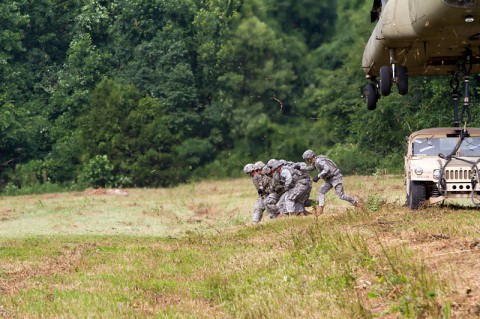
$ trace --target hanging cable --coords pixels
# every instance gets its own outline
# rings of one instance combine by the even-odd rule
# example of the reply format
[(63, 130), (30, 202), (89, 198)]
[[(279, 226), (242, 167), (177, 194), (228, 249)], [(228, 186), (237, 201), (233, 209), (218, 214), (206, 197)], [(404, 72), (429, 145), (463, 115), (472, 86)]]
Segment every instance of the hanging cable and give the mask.
[[(437, 183), (437, 187), (440, 194), (445, 195), (447, 194), (447, 184), (445, 176), (445, 170), (452, 160), (453, 159), (470, 164), (471, 165), (470, 170), (471, 199), (473, 204), (480, 207), (480, 201), (476, 201), (475, 196), (475, 189), (480, 181), (480, 172), (479, 167), (480, 159), (474, 162), (455, 156), (460, 148), (466, 136), (468, 136), (467, 125), (471, 120), (470, 103), (470, 72), (473, 66), (472, 53), (471, 49), (467, 48), (464, 55), (464, 58), (459, 60), (457, 64), (457, 70), (450, 81), (450, 86), (452, 89), (452, 102), (454, 110), (454, 127), (458, 127), (461, 120), (464, 124), (463, 129), (459, 131), (459, 139), (454, 148), (447, 156), (439, 152), (438, 156), (446, 162), (443, 165), (441, 160), (439, 160), (440, 168), (440, 176)], [(458, 114), (459, 78), (463, 78), (464, 86), (463, 106), (460, 115)]]
[(476, 206), (480, 206), (480, 201), (475, 200), (475, 188), (480, 180), (480, 168), (479, 170), (480, 159), (474, 161), (470, 161), (460, 157), (455, 156), (464, 140), (468, 136), (468, 132), (466, 128), (466, 121), (464, 127), (459, 134), (460, 139), (459, 140), (450, 154), (445, 156), (444, 154), (440, 153), (438, 155), (440, 158), (446, 160), (443, 166), (440, 161), (441, 169), (441, 174), (439, 179), (437, 183), (437, 187), (439, 191), (442, 195), (446, 195), (447, 191), (447, 185), (445, 177), (445, 169), (453, 159), (470, 164), (471, 180), (470, 178), (471, 190), (471, 199), (472, 203)]
[(452, 78), (450, 81), (450, 86), (452, 90), (452, 103), (454, 111), (454, 122), (453, 126), (458, 128), (459, 124), (458, 103), (459, 92), (458, 87), (459, 89), (459, 81), (455, 74), (453, 74)]

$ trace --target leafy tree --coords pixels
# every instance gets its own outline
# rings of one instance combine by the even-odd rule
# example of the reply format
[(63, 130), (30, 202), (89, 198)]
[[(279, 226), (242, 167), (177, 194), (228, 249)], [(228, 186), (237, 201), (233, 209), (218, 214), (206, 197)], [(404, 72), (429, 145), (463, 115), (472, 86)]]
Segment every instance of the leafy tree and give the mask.
[(149, 97), (142, 98), (139, 91), (133, 86), (117, 83), (109, 79), (104, 79), (97, 87), (92, 98), (88, 113), (80, 119), (80, 125), (82, 129), (81, 142), (84, 148), (86, 158), (90, 159), (100, 155), (106, 155), (113, 166), (113, 175), (118, 176), (125, 176), (130, 178), (136, 186), (166, 186), (178, 183), (182, 176), (181, 166), (172, 148), (178, 140), (170, 126), (171, 119), (161, 104)]
[(137, 47), (134, 54), (134, 59), (130, 64), (131, 77), (139, 88), (147, 93), (151, 96), (161, 100), (163, 104), (167, 106), (171, 112), (175, 112), (179, 109), (183, 110), (187, 109), (195, 102), (196, 96), (193, 73), (190, 64), (190, 56), (187, 43), (188, 37), (183, 30), (177, 28), (172, 24), (168, 24), (162, 31), (158, 31), (156, 35), (151, 41), (145, 42)]
[(2, 2), (0, 5), (0, 55), (2, 63), (0, 65), (4, 66), (6, 62), (14, 58), (15, 54), (25, 52), (25, 47), (22, 41), (25, 35), (23, 29), (29, 21), (29, 17), (21, 13), (19, 6), (16, 2)]
[(25, 82), (22, 77), (23, 73), (17, 71), (24, 69), (20, 66), (16, 66), (17, 55), (22, 56), (26, 49), (23, 40), (25, 36), (24, 28), (28, 24), (29, 20), (28, 15), (22, 14), (18, 5), (16, 2), (2, 2), (0, 5), (0, 94), (6, 94), (11, 97), (16, 96)]
[(212, 1), (201, 1), (198, 9), (192, 22), (193, 32), (192, 42), (194, 47), (193, 54), (192, 67), (195, 75), (196, 87), (199, 88), (198, 93), (198, 98), (199, 102), (202, 107), (208, 107), (217, 90), (217, 79), (220, 74), (222, 69), (220, 64), (219, 53), (223, 44), (228, 38), (230, 29), (229, 24), (235, 20), (235, 14), (241, 8), (242, 0), (231, 0), (227, 1), (221, 0), (214, 0)]
[(88, 111), (84, 116), (80, 118), (79, 124), (81, 129), (81, 142), (87, 157), (91, 158), (97, 155), (107, 155), (114, 167), (118, 170), (122, 169), (122, 162), (125, 156), (129, 152), (128, 148), (125, 122), (130, 112), (137, 106), (141, 96), (137, 89), (128, 85), (120, 85), (109, 79), (104, 79), (96, 88), (93, 94)]
[(167, 112), (165, 107), (153, 98), (149, 97), (145, 97), (138, 101), (138, 107), (130, 112), (126, 120), (127, 147), (130, 151), (126, 158), (127, 163), (131, 164), (131, 178), (134, 184), (140, 186), (168, 186), (177, 184), (180, 181), (184, 181), (187, 175), (184, 165), (179, 159), (174, 149), (178, 142), (178, 137), (172, 124), (172, 117)]
[(21, 157), (25, 155), (26, 137), (25, 131), (23, 127), (23, 119), (20, 110), (16, 109), (14, 105), (11, 101), (5, 99), (5, 95), (0, 97), (0, 148), (2, 151), (0, 154), (0, 164), (2, 168), (13, 165), (20, 160)]
[(306, 44), (311, 48), (315, 48), (321, 45), (328, 40), (334, 33), (330, 26), (335, 24), (337, 16), (337, 1), (325, 1), (303, 0), (296, 1), (284, 0), (280, 1), (268, 1), (266, 5), (272, 6), (272, 14), (275, 19), (282, 27), (282, 31), (286, 33), (292, 33), (296, 36), (302, 36)]

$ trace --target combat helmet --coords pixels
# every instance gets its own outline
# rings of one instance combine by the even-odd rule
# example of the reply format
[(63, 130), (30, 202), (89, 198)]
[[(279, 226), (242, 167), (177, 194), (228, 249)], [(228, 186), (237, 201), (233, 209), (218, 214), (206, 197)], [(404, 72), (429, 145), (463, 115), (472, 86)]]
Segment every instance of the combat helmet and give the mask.
[(248, 165), (247, 163), (243, 169), (244, 173), (247, 174), (251, 174), (254, 170), (254, 164), (250, 163), (248, 163)]
[(309, 150), (311, 149), (307, 150), (303, 153), (302, 158), (305, 160), (311, 159), (311, 158), (315, 157), (315, 153), (311, 150)]
[(271, 159), (267, 162), (266, 166), (270, 167), (271, 168), (272, 168), (274, 164), (278, 162), (276, 159)]
[(271, 168), (272, 170), (276, 170), (279, 167), (283, 165), (284, 165), (282, 161), (283, 160), (277, 160), (279, 161), (275, 161), (272, 165)]
[(265, 165), (262, 161), (259, 161), (255, 163), (254, 166), (254, 170), (262, 170)]
[(265, 165), (262, 169), (262, 173), (265, 175), (269, 175), (271, 172), (271, 170), (269, 166)]

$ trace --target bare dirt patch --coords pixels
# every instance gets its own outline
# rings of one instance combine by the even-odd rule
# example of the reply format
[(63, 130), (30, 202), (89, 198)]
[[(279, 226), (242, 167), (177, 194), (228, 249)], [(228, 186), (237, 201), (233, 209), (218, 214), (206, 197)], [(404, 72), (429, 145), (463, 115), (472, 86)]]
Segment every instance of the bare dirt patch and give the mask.
[(218, 212), (214, 207), (213, 205), (206, 203), (200, 203), (198, 204), (192, 204), (187, 206), (190, 210), (194, 212), (195, 215), (200, 216), (214, 215), (218, 213)]
[(83, 192), (86, 195), (111, 195), (124, 196), (128, 196), (129, 194), (127, 190), (121, 189), (109, 189), (99, 188), (97, 189), (89, 189)]
[(14, 211), (11, 209), (0, 208), (0, 221), (6, 221), (11, 219), (14, 218)]

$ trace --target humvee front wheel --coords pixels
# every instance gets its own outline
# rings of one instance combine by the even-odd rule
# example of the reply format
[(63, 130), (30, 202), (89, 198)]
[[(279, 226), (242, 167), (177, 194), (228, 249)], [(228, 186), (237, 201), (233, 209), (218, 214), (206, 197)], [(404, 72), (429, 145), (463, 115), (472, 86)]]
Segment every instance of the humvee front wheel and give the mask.
[(425, 183), (421, 182), (414, 181), (410, 181), (409, 193), (407, 195), (407, 205), (409, 209), (415, 210), (419, 208), (422, 202), (426, 201), (426, 188)]

